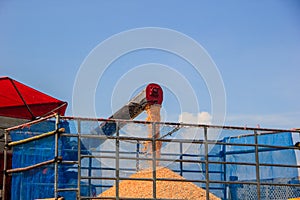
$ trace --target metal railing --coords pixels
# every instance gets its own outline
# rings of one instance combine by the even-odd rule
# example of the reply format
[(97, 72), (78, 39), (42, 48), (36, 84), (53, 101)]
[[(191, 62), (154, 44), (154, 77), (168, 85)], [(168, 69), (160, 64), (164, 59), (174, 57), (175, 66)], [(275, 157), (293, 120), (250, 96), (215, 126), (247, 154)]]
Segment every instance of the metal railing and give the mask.
[[(139, 181), (152, 181), (152, 197), (147, 199), (160, 199), (157, 195), (157, 181), (192, 182), (205, 190), (207, 200), (210, 193), (215, 193), (220, 199), (239, 199), (239, 195), (248, 193), (250, 199), (266, 199), (266, 188), (271, 187), (270, 191), (279, 188), (283, 188), (292, 193), (288, 198), (300, 195), (300, 183), (297, 177), (290, 177), (289, 182), (275, 179), (269, 180), (263, 179), (261, 170), (267, 168), (276, 168), (296, 170), (300, 169), (299, 163), (274, 162), (276, 163), (262, 162), (261, 157), (269, 153), (291, 151), (299, 154), (299, 148), (290, 144), (286, 145), (283, 140), (282, 145), (260, 142), (262, 137), (278, 135), (286, 133), (299, 135), (299, 131), (287, 130), (236, 127), (193, 124), (153, 122), (121, 120), (93, 119), (85, 118), (66, 117), (55, 115), (16, 127), (10, 128), (5, 131), (4, 171), (3, 188), (3, 197), (6, 189), (5, 182), (6, 177), (12, 174), (39, 168), (54, 163), (54, 188), (53, 195), (56, 199), (65, 192), (76, 192), (76, 199), (120, 199), (120, 181), (130, 180)], [(25, 167), (11, 169), (7, 169), (7, 150), (15, 146), (38, 140), (55, 135), (55, 151), (52, 159)], [(42, 134), (18, 141), (8, 142), (7, 138), (10, 132), (48, 120), (52, 120), (55, 118), (55, 129)], [(93, 135), (89, 130), (99, 123), (104, 121), (129, 125), (133, 130), (125, 132), (117, 130), (115, 135)], [(77, 183), (71, 187), (60, 187), (60, 165), (69, 165), (68, 170), (77, 171)], [(160, 178), (156, 177), (157, 160), (163, 167), (168, 167), (186, 179), (180, 179)], [(245, 179), (246, 175), (241, 178), (228, 173), (229, 167), (234, 168), (244, 167), (248, 170), (255, 173), (255, 178)], [(145, 153), (142, 148), (144, 142), (151, 142), (152, 152), (156, 152), (158, 140), (162, 142), (166, 150), (162, 150), (160, 157), (156, 157), (156, 153)], [(143, 168), (152, 168), (152, 178), (132, 178), (128, 176), (137, 172)], [(93, 193), (99, 194), (115, 184), (115, 197), (95, 197)], [(60, 145), (61, 138), (67, 138), (66, 141), (77, 141), (75, 149), (63, 149)], [(77, 153), (77, 158), (68, 160), (64, 159), (60, 151)], [(228, 158), (242, 155), (250, 155), (255, 158), (251, 160), (233, 160)], [(62, 121), (67, 121), (72, 128), (68, 131), (59, 127)], [(152, 125), (153, 137), (147, 138), (147, 127)], [(160, 138), (154, 138), (155, 130), (160, 127)], [(194, 131), (194, 137), (185, 138), (185, 134), (189, 134)], [(84, 186), (88, 186), (88, 191), (82, 195)], [(88, 146), (91, 141), (98, 144), (92, 147)], [(203, 177), (198, 179), (189, 177), (195, 175)], [(167, 148), (168, 144), (174, 147), (173, 151)], [(211, 138), (210, 131), (218, 137)], [(125, 143), (129, 149), (121, 148)], [(199, 169), (194, 169), (196, 164)], [(108, 148), (105, 146), (109, 142)], [(219, 151), (214, 152), (215, 148)]]

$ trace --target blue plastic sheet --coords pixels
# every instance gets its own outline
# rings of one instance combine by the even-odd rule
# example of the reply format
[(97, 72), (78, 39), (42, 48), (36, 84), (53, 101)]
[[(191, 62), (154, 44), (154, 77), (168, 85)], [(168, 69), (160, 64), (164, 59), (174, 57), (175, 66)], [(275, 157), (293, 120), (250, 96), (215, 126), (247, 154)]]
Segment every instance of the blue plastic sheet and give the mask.
[[(54, 164), (50, 164), (48, 165), (18, 173), (14, 173), (12, 177), (12, 193), (11, 200), (27, 200), (45, 198), (54, 198)], [(12, 164), (13, 168), (17, 168), (26, 167), (46, 161), (54, 159), (55, 153), (55, 136), (54, 135), (19, 145), (13, 147), (13, 153)], [(9, 132), (13, 141), (17, 141), (51, 131), (55, 130), (55, 121), (46, 121), (41, 123), (13, 131)], [(78, 174), (75, 167), (73, 165), (59, 164), (58, 173), (58, 188), (77, 188), (77, 181)], [(58, 143), (58, 150), (59, 156), (63, 158), (63, 160), (73, 161), (77, 161), (78, 152), (77, 149), (77, 141), (70, 141), (68, 137), (60, 137)], [(76, 199), (76, 192), (72, 191), (64, 192), (58, 194), (65, 197), (65, 199), (70, 200)], [(70, 132), (68, 121), (63, 121), (59, 124), (60, 128), (65, 128), (66, 132)], [(89, 192), (87, 187), (82, 183), (81, 193), (83, 196), (87, 196)]]

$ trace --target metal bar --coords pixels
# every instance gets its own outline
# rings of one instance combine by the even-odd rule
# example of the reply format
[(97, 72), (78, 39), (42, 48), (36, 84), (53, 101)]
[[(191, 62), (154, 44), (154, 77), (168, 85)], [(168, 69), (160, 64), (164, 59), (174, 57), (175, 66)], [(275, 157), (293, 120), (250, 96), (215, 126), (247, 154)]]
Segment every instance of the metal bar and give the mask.
[[(91, 177), (92, 177), (92, 163), (93, 159), (92, 158), (94, 157), (89, 157), (89, 161), (88, 172), (88, 176)], [(92, 181), (90, 178), (88, 181), (89, 189), (88, 193), (90, 197), (91, 195), (91, 189)]]
[[(293, 149), (297, 150), (299, 148), (292, 146), (277, 146), (260, 144), (256, 145), (254, 144), (234, 143), (229, 143), (217, 141), (212, 141), (208, 140), (207, 143), (216, 145), (217, 144), (221, 145), (234, 146), (244, 146), (253, 147), (257, 146), (260, 147), (279, 148), (284, 150), (287, 149)], [(165, 142), (180, 143), (187, 143), (200, 144), (204, 144), (204, 140), (200, 140), (182, 139), (157, 139), (157, 141)], [(151, 138), (143, 138), (119, 136), (119, 140), (125, 141), (129, 140), (138, 141), (151, 141)], [(82, 135), (82, 138), (96, 138), (110, 140), (114, 140), (116, 139), (115, 136), (104, 136), (98, 135), (100, 136), (94, 135)], [(62, 134), (62, 136), (73, 137), (69, 135), (71, 134)]]
[(66, 161), (61, 161), (61, 164), (67, 164), (71, 165), (78, 164), (78, 161), (68, 161), (64, 160)]
[[(106, 167), (101, 167), (103, 166), (101, 161), (103, 160), (99, 160), (99, 166), (100, 170), (99, 170), (94, 167), (93, 168), (93, 169), (98, 171), (100, 176), (102, 176), (103, 172), (101, 169)], [(99, 151), (95, 151), (95, 150), (93, 151), (97, 153), (98, 152), (100, 152), (102, 155), (103, 149), (101, 147), (103, 146), (101, 145), (98, 146)], [(102, 194), (103, 190), (103, 181), (102, 180), (98, 181), (101, 182), (98, 184), (102, 185), (100, 187), (100, 191)]]
[[(230, 146), (244, 146), (253, 147), (257, 146), (263, 148), (261, 147), (267, 148), (271, 148), (288, 149), (295, 149), (295, 150), (299, 148), (292, 146), (282, 146), (272, 145), (260, 144), (254, 145), (256, 144), (251, 144), (235, 143), (230, 143), (222, 142), (216, 141), (218, 142), (208, 141), (208, 144), (216, 144)], [(198, 142), (197, 140), (196, 142)]]
[(6, 130), (5, 129), (4, 135), (5, 143), (4, 150), (4, 154), (3, 158), (4, 156), (3, 167), (3, 183), (2, 194), (1, 194), (3, 198), (4, 200), (6, 196), (6, 189), (7, 185), (6, 187), (7, 170), (7, 155), (8, 147), (7, 149), (8, 140), (8, 136), (9, 132)]
[(207, 128), (205, 125), (204, 130), (204, 137), (205, 153), (205, 170), (206, 182), (205, 180), (206, 186), (206, 200), (209, 200), (209, 167), (208, 163), (209, 165), (208, 152), (208, 146), (207, 139), (208, 141), (207, 132)]
[[(202, 183), (206, 183), (206, 180), (201, 180), (185, 179), (173, 179), (161, 178), (157, 178), (157, 181), (168, 181), (185, 182), (189, 182)], [(210, 180), (210, 183), (228, 184), (238, 184), (236, 183), (245, 184), (255, 185), (258, 183), (256, 182), (243, 182), (239, 181), (241, 182), (233, 181), (222, 181)], [(124, 180), (128, 180), (126, 179), (124, 178)]]
[[(227, 168), (225, 162), (226, 164), (226, 153), (225, 155), (226, 149), (226, 145), (223, 145), (223, 147), (222, 151), (224, 156), (223, 157), (223, 163), (224, 161), (223, 168), (223, 180), (226, 181), (227, 172), (226, 174), (226, 172)], [(223, 198), (226, 199), (227, 191), (227, 187), (225, 183), (223, 189), (224, 189), (223, 192), (224, 195)]]
[[(167, 142), (180, 143), (186, 143), (203, 144), (205, 140), (199, 140), (179, 139), (157, 139), (157, 141)], [(262, 146), (263, 147), (268, 148), (272, 148), (274, 151), (277, 150), (295, 149), (295, 150), (299, 149), (299, 148), (292, 146), (279, 146), (271, 145), (259, 144), (256, 146), (261, 147), (260, 151), (268, 151), (272, 149), (262, 149)], [(243, 146), (254, 147), (257, 145), (253, 144), (235, 143), (230, 143), (215, 141), (209, 141), (208, 139), (207, 143), (210, 144), (216, 144), (230, 146)], [(92, 135), (83, 135), (80, 137), (85, 138), (95, 138), (99, 139), (116, 140), (115, 136), (104, 136), (98, 135), (100, 136)], [(140, 141), (151, 141), (151, 138), (145, 138), (127, 137), (121, 136), (120, 135), (119, 140), (125, 141), (129, 140)], [(77, 137), (77, 135), (75, 134), (63, 134), (62, 132), (61, 136), (68, 137)], [(234, 154), (240, 151), (232, 151), (234, 152), (229, 152), (226, 154)], [(198, 155), (194, 155), (182, 154), (185, 156), (191, 156), (195, 157)], [(251, 153), (255, 151), (250, 151), (245, 151), (245, 153)], [(104, 153), (109, 152), (114, 152), (112, 151), (100, 151)], [(120, 152), (120, 154), (123, 153), (130, 153), (128, 152)], [(136, 152), (132, 152), (133, 155)], [(164, 154), (162, 155), (166, 155), (168, 154)]]
[[(56, 200), (58, 197), (58, 160), (57, 162), (58, 155), (58, 151), (59, 147), (58, 146), (59, 136), (58, 131), (56, 131), (55, 134), (55, 156), (54, 154), (55, 159), (54, 166), (55, 166), (54, 171), (54, 179), (55, 177), (54, 184), (54, 196)], [(55, 129), (58, 130), (59, 129), (59, 125), (60, 119), (58, 113), (56, 116), (55, 127)]]
[[(187, 182), (202, 183), (206, 183), (206, 180), (202, 180), (186, 179), (178, 179), (160, 178), (156, 178), (157, 181), (164, 181), (169, 182), (167, 181), (174, 182)], [(243, 182), (245, 181), (224, 181), (210, 180), (210, 183), (223, 184), (238, 184), (253, 185), (257, 185), (257, 182), (255, 181)], [(119, 179), (123, 181), (124, 180), (143, 181), (153, 181), (153, 178), (135, 178), (123, 177), (119, 177)], [(89, 179), (108, 180), (116, 180), (116, 178), (114, 177), (92, 177), (84, 176), (83, 179)], [(283, 186), (296, 186), (294, 187), (300, 186), (300, 184), (285, 184), (267, 183), (262, 183), (262, 185), (266, 185)]]
[(30, 125), (36, 124), (38, 123), (54, 117), (57, 115), (55, 114), (51, 115), (50, 115), (46, 117), (45, 117), (32, 121), (30, 121), (30, 122), (19, 125), (9, 128), (8, 128), (4, 130), (10, 131), (22, 128), (28, 126), (32, 126)]
[(115, 178), (111, 177), (104, 177), (100, 176), (102, 177), (94, 176), (93, 177), (87, 176), (81, 176), (81, 179), (86, 179), (86, 180), (90, 179), (101, 180), (117, 180)]
[[(82, 155), (82, 158), (102, 158), (111, 159), (115, 159), (115, 156), (111, 155), (112, 156), (98, 155), (100, 156), (96, 155)], [(137, 158), (135, 157), (129, 157), (121, 156), (123, 157), (119, 157), (119, 159), (126, 159), (133, 160), (137, 160)], [(153, 160), (150, 158), (140, 158), (142, 157), (138, 158), (138, 160)]]
[(300, 165), (295, 165), (281, 164), (272, 164), (264, 163), (260, 163), (260, 166), (268, 166), (277, 167), (281, 167), (296, 168), (300, 168)]
[[(146, 153), (140, 152), (136, 152), (138, 151), (131, 152), (121, 151), (118, 153), (122, 154), (126, 154), (133, 155), (139, 154), (140, 156), (140, 154), (144, 155)], [(199, 155), (189, 154), (182, 154), (183, 155), (181, 156), (190, 157), (195, 157), (195, 158), (199, 157), (200, 158), (205, 156), (203, 155), (204, 156)], [(176, 156), (176, 157), (181, 155), (181, 154), (177, 153), (172, 154), (170, 153), (164, 153), (160, 155), (169, 156)], [(93, 152), (98, 152), (98, 153), (100, 152), (104, 154), (113, 154), (116, 152), (112, 151), (95, 151)], [(209, 157), (221, 157), (219, 156), (210, 156), (209, 154)], [(93, 156), (89, 155), (92, 157), (95, 157)], [(138, 143), (140, 147), (140, 145), (138, 142), (137, 145)]]
[(76, 133), (61, 133), (61, 137), (69, 137), (73, 138), (74, 137), (78, 137), (78, 133), (74, 134)]
[[(155, 159), (158, 161), (169, 161), (178, 162), (195, 163), (205, 163), (205, 161), (199, 160), (192, 160), (182, 159), (184, 160), (177, 159), (173, 160), (175, 159), (160, 158)], [(245, 165), (253, 166), (257, 165), (255, 163), (241, 162), (232, 162), (214, 161), (209, 161), (210, 164), (228, 164)], [(81, 157), (96, 158), (102, 158), (111, 159), (115, 159), (115, 157), (113, 156), (83, 156)], [(138, 158), (132, 157), (119, 157), (119, 159), (126, 160), (135, 160)], [(139, 160), (152, 160), (152, 158), (141, 158), (140, 156)], [(299, 166), (294, 166), (297, 167)], [(293, 166), (292, 164), (291, 166)]]
[[(182, 172), (193, 173), (205, 173), (205, 170), (182, 170)], [(108, 170), (115, 171), (115, 168), (111, 168), (105, 167), (104, 168), (98, 167), (93, 167), (93, 169), (98, 170)], [(120, 168), (119, 167), (120, 171), (125, 171), (136, 172), (136, 169), (134, 168)], [(209, 173), (224, 173), (221, 171), (209, 171)], [(180, 173), (180, 170), (174, 170), (172, 171)], [(82, 167), (82, 169), (89, 169), (86, 167)]]
[(140, 152), (139, 148), (140, 150), (140, 145), (139, 141), (137, 141), (136, 154), (136, 171), (139, 171), (139, 159), (140, 161), (139, 156), (139, 150)]
[[(140, 156), (140, 154), (144, 155), (146, 153), (140, 152), (135, 152), (137, 151), (131, 152), (121, 151), (118, 153), (123, 154), (125, 154), (134, 155), (138, 153)], [(190, 157), (196, 157), (194, 158), (200, 157), (198, 158), (204, 157), (204, 155), (200, 155), (188, 154), (181, 154), (183, 155), (181, 156)], [(169, 153), (163, 153), (160, 155), (167, 156), (176, 156), (176, 157), (181, 155), (180, 153), (173, 153), (175, 154)], [(116, 152), (112, 151), (95, 151), (93, 152), (98, 152), (98, 153), (100, 152), (104, 154), (113, 154)], [(84, 156), (87, 157), (93, 157), (95, 156), (89, 155)], [(221, 157), (219, 156), (215, 156), (209, 155), (209, 157)], [(138, 142), (137, 145), (138, 143), (140, 147), (140, 145)]]
[(9, 148), (10, 147), (18, 145), (23, 144), (37, 140), (50, 136), (51, 136), (57, 133), (57, 132), (61, 133), (65, 131), (65, 129), (63, 128), (61, 128), (59, 129), (45, 133), (35, 136), (25, 139), (13, 142), (8, 143)]
[(18, 168), (7, 170), (6, 171), (8, 174), (13, 173), (21, 172), (29, 170), (43, 166), (54, 163), (55, 161), (56, 163), (56, 159), (52, 159), (52, 160), (45, 161), (37, 164), (21, 168)]
[[(109, 170), (107, 171), (112, 170), (113, 170), (114, 172), (115, 168), (103, 167), (93, 167), (93, 169), (102, 170)], [(120, 168), (122, 167), (118, 168), (121, 170), (119, 171), (127, 171), (136, 172), (136, 168)], [(85, 169), (83, 166), (82, 169)]]
[[(111, 140), (115, 140), (116, 138), (116, 136), (112, 136), (98, 135), (93, 135), (93, 134), (91, 135), (82, 133), (82, 136), (80, 137), (85, 138), (94, 138)], [(139, 140), (151, 141), (151, 138), (134, 137), (125, 136), (119, 136), (119, 140), (129, 140), (127, 141), (134, 140), (134, 141), (138, 140), (141, 141)]]
[(56, 190), (58, 191), (56, 192), (61, 192), (74, 191), (78, 192), (78, 188), (61, 188)]
[[(168, 142), (174, 142), (181, 143), (179, 142), (188, 143), (203, 144), (204, 142), (204, 140), (189, 139), (178, 139), (174, 138), (172, 139), (156, 139), (157, 141)], [(82, 138), (96, 138), (110, 140), (115, 140), (117, 136), (94, 135), (96, 134), (83, 133), (82, 136)], [(123, 136), (119, 136), (119, 140), (123, 140), (128, 141), (132, 140), (135, 141), (149, 141), (153, 140), (151, 138), (141, 137)], [(219, 141), (211, 140), (207, 140), (207, 143), (212, 144), (221, 144), (237, 146), (256, 146), (253, 144), (235, 143), (228, 143)], [(71, 137), (73, 137), (69, 134), (64, 134), (61, 136)], [(283, 146), (281, 147), (285, 147), (287, 146)], [(260, 145), (263, 146), (265, 145)]]
[[(252, 151), (252, 149), (248, 150), (243, 150), (231, 151), (224, 153), (227, 155), (243, 154), (254, 153), (255, 153), (255, 147)], [(259, 152), (263, 152), (274, 151), (287, 150), (287, 148), (283, 149), (269, 148), (261, 148), (260, 147)]]
[[(183, 158), (183, 149), (182, 145), (184, 144), (180, 143), (179, 142), (180, 148), (180, 160), (184, 159)], [(183, 176), (183, 163), (182, 162), (178, 163), (180, 164), (180, 175)]]
[[(258, 184), (256, 182), (252, 182), (236, 181), (211, 181), (212, 183), (225, 184), (233, 184), (250, 185), (254, 185)], [(261, 185), (272, 186), (279, 186), (296, 187), (300, 187), (300, 183), (296, 184), (278, 183), (261, 182)], [(157, 178), (157, 181), (176, 181), (180, 182), (181, 179), (178, 179), (174, 180), (168, 179), (164, 180), (164, 179)], [(182, 182), (194, 182), (205, 183), (205, 181), (189, 180), (184, 181)], [(113, 186), (114, 185), (102, 185), (100, 186), (109, 188)], [(210, 188), (218, 189), (222, 189), (224, 188), (218, 187), (211, 187)], [(148, 179), (144, 181), (153, 181), (150, 179)], [(123, 178), (123, 180), (128, 180), (125, 178)], [(138, 181), (140, 181), (139, 179)]]
[(296, 187), (300, 187), (300, 183), (296, 184), (291, 184), (277, 183), (270, 183), (264, 182), (266, 183), (262, 182), (261, 181), (261, 185), (265, 185), (276, 186), (285, 186)]
[[(260, 131), (287, 132), (294, 132), (298, 133), (300, 132), (299, 130), (279, 129), (259, 128), (244, 127), (234, 126), (223, 126), (217, 125), (197, 124), (185, 123), (165, 122), (156, 122), (157, 124), (162, 125), (176, 126), (178, 125), (184, 127), (184, 126), (195, 127), (203, 128), (205, 127), (209, 128), (224, 129), (229, 129), (240, 130), (247, 131), (245, 130), (251, 131), (255, 131), (253, 130)], [(65, 116), (61, 116), (62, 119), (76, 120), (78, 119), (92, 121), (109, 121), (114, 122), (118, 121), (127, 123), (138, 124), (150, 124), (151, 122), (135, 120), (126, 120), (116, 119), (112, 119), (96, 118), (98, 119), (93, 118), (75, 117)]]
[[(269, 148), (275, 148), (281, 150), (288, 150), (286, 149), (295, 150), (299, 150), (299, 148), (294, 146), (283, 146), (273, 145), (269, 145), (259, 144), (258, 147)], [(260, 148), (259, 150), (261, 151)]]
[[(262, 132), (258, 133), (259, 136), (268, 135), (274, 134), (287, 133), (299, 132), (299, 130), (294, 131), (292, 130), (282, 130), (278, 131), (274, 130), (272, 132), (272, 130), (268, 132)], [(254, 136), (254, 135), (250, 133), (248, 134), (243, 134), (236, 136), (232, 136), (228, 137), (229, 139), (233, 138), (237, 138), (250, 137)], [(258, 129), (254, 131), (265, 131), (265, 129), (261, 129), (258, 128)]]
[(179, 125), (177, 126), (172, 130), (166, 134), (160, 137), (159, 139), (162, 139), (170, 135), (171, 135), (179, 130), (180, 130), (181, 127)]
[(260, 184), (260, 178), (259, 163), (259, 150), (257, 144), (258, 146), (258, 140), (257, 133), (254, 129), (254, 137), (256, 146), (255, 147), (255, 153), (256, 169), (256, 173), (257, 189), (257, 193), (258, 199), (261, 199)]
[[(184, 170), (181, 172), (192, 173), (205, 173), (205, 170)], [(115, 168), (105, 168), (93, 167), (93, 169), (98, 170), (104, 170), (111, 171), (115, 171)], [(136, 172), (136, 169), (134, 168), (119, 168), (120, 170), (121, 171)], [(225, 172), (221, 171), (209, 171), (209, 173), (217, 173), (221, 174), (219, 173), (223, 174)], [(175, 172), (180, 173), (180, 170), (172, 170)], [(83, 167), (82, 167), (82, 169), (88, 169)], [(74, 169), (75, 167), (74, 168), (70, 168), (70, 169)]]
[[(254, 144), (236, 143), (220, 142), (222, 141), (207, 140), (207, 143), (210, 144), (215, 144), (231, 146), (246, 146), (253, 147), (257, 146), (262, 147), (276, 148), (289, 149), (298, 149), (297, 147), (291, 146), (280, 146), (270, 145), (260, 144), (256, 145)], [(183, 139), (182, 139), (157, 139), (155, 140), (163, 142), (184, 143), (189, 143), (200, 144), (204, 144), (204, 140)], [(126, 140), (143, 141), (151, 141), (151, 138), (133, 137), (124, 136), (120, 136), (119, 139), (119, 140), (123, 140), (128, 141)], [(115, 140), (115, 136), (111, 136), (91, 135), (83, 135), (82, 138), (97, 138), (111, 140)], [(63, 134), (63, 136), (67, 136), (71, 137), (70, 134)]]
[(119, 162), (119, 153), (120, 143), (118, 138), (119, 136), (119, 125), (117, 121), (116, 123), (116, 136), (117, 136), (115, 141), (116, 145), (115, 150), (116, 150), (115, 154), (116, 158), (115, 165), (116, 163), (116, 170), (115, 175), (116, 173), (116, 179), (115, 183), (116, 187), (116, 200), (119, 200), (119, 172), (120, 163)]
[(156, 122), (154, 122), (150, 125), (152, 125), (152, 160), (153, 176), (153, 198), (156, 199), (156, 166), (157, 162), (156, 155)]
[(77, 120), (77, 127), (78, 133), (77, 138), (78, 136), (77, 141), (77, 156), (78, 162), (77, 160), (78, 166), (78, 170), (77, 168), (78, 172), (77, 177), (78, 178), (77, 183), (77, 199), (80, 200), (81, 198), (81, 120)]
[[(205, 173), (205, 170), (182, 170), (182, 172), (191, 173)], [(219, 173), (223, 174), (225, 172), (221, 171), (214, 171), (210, 170), (209, 173), (218, 173), (221, 174)], [(180, 172), (180, 170), (172, 170), (175, 172)]]

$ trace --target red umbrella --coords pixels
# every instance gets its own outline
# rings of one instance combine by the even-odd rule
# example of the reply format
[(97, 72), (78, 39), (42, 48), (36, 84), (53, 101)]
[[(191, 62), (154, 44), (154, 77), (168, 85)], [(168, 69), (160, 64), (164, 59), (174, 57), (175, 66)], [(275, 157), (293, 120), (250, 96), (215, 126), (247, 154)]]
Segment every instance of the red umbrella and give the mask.
[(46, 116), (50, 114), (57, 113), (64, 116), (67, 106), (67, 102), (62, 101), (45, 94), (32, 88), (12, 79), (8, 77), (0, 77), (0, 116), (2, 116), (32, 120), (41, 117)]

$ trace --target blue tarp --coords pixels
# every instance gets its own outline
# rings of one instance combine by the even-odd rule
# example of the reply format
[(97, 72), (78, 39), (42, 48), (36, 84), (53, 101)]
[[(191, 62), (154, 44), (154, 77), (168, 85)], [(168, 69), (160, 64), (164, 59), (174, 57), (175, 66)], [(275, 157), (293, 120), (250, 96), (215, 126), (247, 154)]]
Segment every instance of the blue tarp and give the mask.
[[(261, 134), (257, 135), (257, 141), (258, 145), (266, 145), (258, 147), (259, 177), (259, 181), (256, 177), (256, 165), (255, 146), (247, 146), (229, 145), (223, 146), (221, 160), (228, 162), (252, 163), (254, 165), (232, 164), (227, 164), (224, 170), (225, 176), (221, 177), (226, 181), (241, 181), (246, 183), (244, 184), (231, 184), (229, 187), (229, 194), (226, 198), (238, 200), (239, 199), (258, 199), (257, 194), (257, 185), (247, 185), (246, 182), (254, 182), (269, 183), (270, 185), (260, 185), (261, 200), (270, 200), (285, 199), (300, 196), (300, 190), (292, 186), (272, 186), (271, 183), (282, 184), (289, 184), (296, 180), (298, 183), (298, 169), (294, 167), (264, 166), (264, 164), (277, 165), (288, 165), (295, 166), (297, 165), (297, 161), (294, 149), (288, 149), (269, 147), (268, 145), (272, 146), (291, 147), (293, 146), (292, 134), (289, 132), (276, 133)], [(253, 134), (240, 137), (230, 137), (224, 138), (223, 142), (237, 144), (255, 144), (255, 138)]]
[[(293, 149), (285, 149), (265, 147), (259, 147), (259, 156), (258, 154), (260, 164), (280, 164), (297, 165), (297, 162), (295, 152)], [(255, 148), (252, 146), (226, 146), (225, 157), (226, 155), (226, 161), (231, 162), (247, 162), (256, 163), (255, 156)], [(289, 167), (260, 166), (260, 180), (266, 180), (282, 178), (286, 179), (288, 181), (293, 178), (298, 177), (298, 169)], [(260, 135), (258, 137), (258, 145), (284, 146), (289, 147), (293, 146), (292, 136), (290, 132), (285, 132), (281, 133)], [(226, 172), (228, 181), (230, 176), (237, 176), (240, 180), (244, 180), (248, 181), (256, 179), (256, 171), (255, 166), (233, 165), (228, 167)], [(229, 137), (224, 139), (227, 143), (250, 144), (254, 144), (254, 136), (248, 136), (246, 137), (237, 137), (231, 138)]]
[[(48, 165), (18, 173), (14, 173), (12, 177), (12, 193), (11, 200), (28, 200), (40, 198), (54, 198), (54, 164), (50, 164)], [(46, 161), (54, 159), (55, 153), (55, 140), (54, 135), (45, 138), (22, 144), (13, 147), (13, 153), (12, 164), (13, 168), (17, 168), (26, 167)], [(9, 132), (13, 141), (17, 141), (51, 131), (55, 130), (55, 121), (48, 121), (13, 131)], [(58, 188), (77, 188), (77, 182), (78, 172), (69, 169), (73, 168), (77, 169), (73, 165), (59, 164), (58, 175)], [(60, 137), (58, 144), (59, 154), (64, 160), (73, 161), (77, 161), (77, 141), (71, 141), (66, 137)], [(65, 199), (70, 200), (76, 199), (76, 192), (64, 192), (59, 194), (65, 196)], [(64, 121), (58, 126), (65, 128), (66, 132), (70, 132), (68, 122)], [(87, 188), (83, 182), (81, 191), (82, 195), (87, 196), (88, 194)]]

